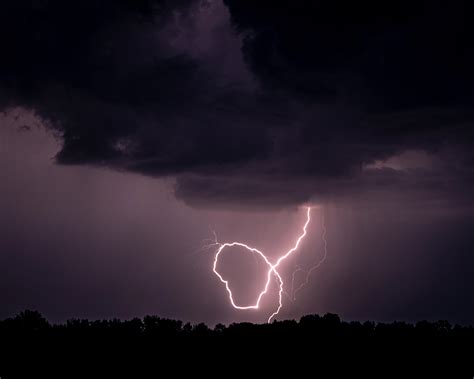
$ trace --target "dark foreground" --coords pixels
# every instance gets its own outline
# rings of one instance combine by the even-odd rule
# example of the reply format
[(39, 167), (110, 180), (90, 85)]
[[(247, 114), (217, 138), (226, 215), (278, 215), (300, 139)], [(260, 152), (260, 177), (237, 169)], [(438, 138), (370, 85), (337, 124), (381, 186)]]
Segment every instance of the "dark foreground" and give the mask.
[(214, 375), (225, 377), (261, 375), (266, 378), (274, 374), (285, 374), (292, 378), (301, 375), (308, 377), (397, 377), (401, 378), (420, 377), (472, 378), (474, 374), (474, 327), (451, 326), (446, 320), (432, 323), (422, 321), (414, 325), (403, 323), (382, 324), (351, 322), (341, 322), (338, 316), (333, 314), (303, 316), (300, 321), (283, 321), (260, 325), (245, 323), (216, 326), (213, 330), (203, 324), (193, 325), (154, 316), (126, 321), (114, 320), (103, 321), (69, 320), (66, 324), (52, 325), (37, 312), (26, 311), (13, 318), (0, 321), (0, 379), (19, 378), (100, 378), (177, 377), (187, 373), (195, 377)]

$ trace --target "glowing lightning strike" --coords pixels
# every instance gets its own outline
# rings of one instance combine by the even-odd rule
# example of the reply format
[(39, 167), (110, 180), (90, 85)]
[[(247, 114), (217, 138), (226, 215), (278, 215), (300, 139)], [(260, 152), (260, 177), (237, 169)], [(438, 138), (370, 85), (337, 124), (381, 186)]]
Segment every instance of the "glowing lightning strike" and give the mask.
[(311, 275), (314, 270), (318, 269), (321, 265), (326, 259), (327, 255), (327, 245), (326, 234), (327, 232), (324, 219), (324, 214), (322, 214), (322, 239), (324, 248), (323, 249), (323, 257), (308, 270), (307, 269), (305, 279), (295, 291), (293, 291), (295, 278), (296, 273), (300, 271), (305, 271), (299, 267), (293, 272), (292, 279), (292, 292), (291, 290), (293, 300), (296, 300), (296, 295), (304, 286), (308, 284)]
[[(223, 243), (218, 243), (216, 238), (215, 244), (219, 245), (214, 258), (213, 267), (213, 271), (225, 286), (229, 296), (229, 299), (233, 307), (237, 309), (258, 309), (262, 298), (268, 291), (270, 285), (272, 274), (273, 273), (278, 281), (279, 289), (278, 296), (279, 300), (277, 309), (270, 315), (267, 321), (270, 322), (272, 318), (276, 316), (282, 307), (282, 298), (284, 283), (280, 274), (277, 270), (278, 266), (287, 258), (298, 249), (301, 242), (307, 234), (307, 227), (311, 219), (310, 214), (311, 208), (307, 206), (307, 219), (304, 225), (302, 233), (297, 240), (294, 246), (284, 254), (278, 258), (278, 259), (273, 265), (264, 253), (259, 250), (239, 242)], [(226, 247), (231, 247), (236, 246), (242, 247), (260, 256), (268, 266), (267, 279), (263, 290), (259, 294), (254, 305), (241, 306), (236, 304), (233, 298), (232, 290), (230, 289), (229, 282), (223, 278), (221, 274), (217, 271), (217, 266), (220, 255)]]

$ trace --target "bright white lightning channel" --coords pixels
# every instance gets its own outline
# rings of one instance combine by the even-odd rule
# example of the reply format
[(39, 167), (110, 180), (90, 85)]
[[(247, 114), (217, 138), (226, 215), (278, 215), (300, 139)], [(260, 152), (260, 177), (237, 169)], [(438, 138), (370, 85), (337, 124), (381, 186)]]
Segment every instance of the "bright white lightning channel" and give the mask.
[[(302, 232), (297, 239), (293, 247), (277, 259), (273, 264), (268, 257), (261, 251), (246, 244), (239, 242), (233, 242), (219, 243), (216, 236), (215, 242), (207, 247), (217, 245), (218, 247), (213, 260), (213, 271), (220, 281), (224, 284), (229, 297), (229, 301), (233, 307), (240, 310), (259, 309), (262, 298), (268, 293), (272, 276), (276, 278), (279, 287), (278, 296), (278, 305), (276, 309), (268, 318), (267, 322), (270, 322), (280, 311), (283, 305), (282, 298), (284, 291), (284, 282), (282, 277), (278, 270), (277, 270), (282, 262), (296, 252), (300, 244), (307, 234), (307, 228), (311, 220), (311, 207), (306, 207), (306, 220)], [(255, 302), (249, 305), (240, 305), (235, 302), (233, 294), (228, 281), (220, 274), (217, 268), (219, 259), (226, 248), (236, 246), (241, 247), (251, 252), (260, 256), (268, 266), (267, 279), (263, 289), (260, 292)], [(323, 223), (323, 237), (325, 254), (322, 260), (308, 270), (305, 280), (292, 294), (293, 298), (300, 289), (307, 283), (312, 272), (323, 262), (326, 257), (327, 247), (325, 236), (326, 230)], [(295, 274), (299, 269), (293, 273), (292, 281), (292, 285), (294, 284)]]

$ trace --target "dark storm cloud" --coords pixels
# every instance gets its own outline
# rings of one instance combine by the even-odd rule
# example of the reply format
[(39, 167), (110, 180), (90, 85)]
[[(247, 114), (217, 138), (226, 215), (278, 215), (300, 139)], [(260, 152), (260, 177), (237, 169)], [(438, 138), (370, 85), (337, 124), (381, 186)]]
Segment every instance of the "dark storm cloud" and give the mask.
[[(62, 138), (63, 146), (57, 157), (59, 163), (100, 165), (153, 175), (176, 175), (176, 195), (192, 205), (241, 204), (287, 205), (353, 194), (367, 189), (398, 188), (430, 191), (450, 197), (472, 183), (472, 102), (474, 50), (470, 44), (473, 28), (468, 19), (472, 5), (454, 1), (439, 7), (428, 2), (270, 1), (225, 0), (235, 30), (243, 39), (241, 51), (247, 70), (239, 68), (238, 58), (225, 62), (221, 59), (232, 47), (223, 36), (231, 31), (228, 22), (210, 31), (210, 42), (203, 41), (198, 19), (217, 3), (198, 1), (108, 1), (67, 3), (56, 1), (8, 1), (2, 3), (0, 36), (5, 58), (0, 61), (0, 104), (4, 107), (20, 105), (36, 110)], [(366, 166), (408, 150), (422, 150), (439, 158), (434, 168), (401, 171), (387, 168), (365, 170)], [(195, 52), (206, 43), (211, 46), (205, 54)], [(206, 23), (223, 16), (210, 12)], [(250, 72), (256, 83), (247, 80)]]
[[(244, 105), (238, 90), (226, 85), (219, 85), (209, 71), (188, 52), (172, 46), (177, 34), (193, 32), (193, 15), (207, 3), (192, 1), (146, 1), (139, 3), (122, 1), (82, 2), (67, 5), (59, 1), (43, 2), (11, 2), (4, 5), (2, 25), (3, 47), (10, 54), (1, 62), (3, 105), (23, 105), (33, 109), (62, 134), (63, 148), (57, 157), (60, 163), (79, 163), (106, 164), (120, 168), (149, 173), (172, 173), (202, 165), (238, 162), (264, 150), (265, 128), (256, 131), (252, 140), (247, 139), (249, 122), (237, 115)], [(224, 147), (221, 142), (226, 140), (232, 141)]]
[(281, 89), (306, 98), (320, 98), (328, 101), (336, 97), (348, 96), (365, 97), (361, 102), (370, 107), (393, 108), (439, 104), (443, 105), (465, 103), (472, 104), (474, 51), (470, 42), (474, 29), (469, 17), (473, 10), (470, 2), (456, 1), (442, 4), (422, 1), (388, 1), (384, 2), (366, 1), (353, 2), (345, 0), (333, 1), (278, 0), (274, 1), (224, 0), (230, 9), (233, 21), (239, 30), (248, 32), (243, 48), (246, 60), (259, 79), (268, 87)]

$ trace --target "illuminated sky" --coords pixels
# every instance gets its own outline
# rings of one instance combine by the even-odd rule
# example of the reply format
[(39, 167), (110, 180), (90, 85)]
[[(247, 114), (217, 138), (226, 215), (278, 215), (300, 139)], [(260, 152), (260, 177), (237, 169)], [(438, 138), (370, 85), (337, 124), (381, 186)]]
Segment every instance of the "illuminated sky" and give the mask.
[[(473, 200), (473, 124), (474, 52), (470, 44), (473, 26), (465, 18), (471, 5), (455, 1), (447, 7), (390, 1), (376, 7), (365, 3), (336, 2), (216, 0), (82, 1), (65, 5), (59, 0), (42, 1), (4, 1), (0, 7), (0, 41), (7, 54), (0, 63), (0, 214), (0, 318), (27, 308), (37, 309), (56, 322), (72, 317), (130, 317), (151, 314), (209, 323), (241, 321), (265, 322), (276, 298), (266, 298), (262, 311), (237, 311), (230, 306), (225, 290), (212, 270), (213, 251), (199, 250), (216, 231), (219, 241), (242, 241), (274, 257), (292, 247), (305, 219), (304, 205), (315, 206), (307, 236), (293, 260), (286, 262), (281, 272), (289, 278), (296, 265), (310, 265), (323, 254), (322, 216), (327, 228), (328, 257), (296, 300), (285, 304), (280, 317), (297, 318), (306, 313), (336, 312), (346, 319), (409, 320), (442, 318), (469, 324), (474, 320)], [(247, 254), (222, 256), (222, 271), (232, 280), (236, 298), (252, 303), (268, 267)]]

